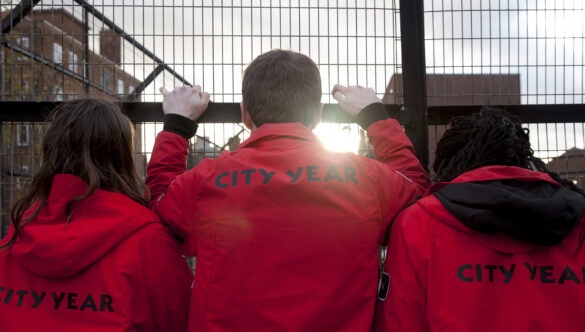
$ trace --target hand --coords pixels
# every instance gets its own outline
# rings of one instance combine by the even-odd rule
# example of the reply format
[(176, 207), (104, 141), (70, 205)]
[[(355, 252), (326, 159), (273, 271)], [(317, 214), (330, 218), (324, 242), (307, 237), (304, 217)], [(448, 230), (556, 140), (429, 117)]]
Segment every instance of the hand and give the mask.
[(188, 118), (195, 121), (204, 113), (207, 108), (210, 99), (210, 95), (206, 92), (202, 92), (201, 86), (197, 85), (193, 87), (188, 87), (184, 86), (176, 89), (170, 92), (163, 87), (160, 88), (160, 92), (163, 94), (163, 110), (164, 114), (177, 114)]
[(334, 99), (338, 101), (340, 105), (348, 115), (354, 118), (358, 115), (361, 110), (372, 103), (381, 102), (381, 100), (376, 96), (375, 91), (371, 88), (367, 88), (359, 86), (353, 86), (347, 87), (337, 84), (333, 87), (332, 94)]

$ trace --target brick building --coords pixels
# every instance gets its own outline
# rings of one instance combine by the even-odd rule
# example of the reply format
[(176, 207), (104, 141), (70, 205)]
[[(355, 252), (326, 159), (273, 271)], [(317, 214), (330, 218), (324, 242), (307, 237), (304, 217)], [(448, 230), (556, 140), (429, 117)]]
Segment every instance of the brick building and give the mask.
[(576, 148), (571, 148), (561, 155), (552, 159), (547, 165), (547, 168), (554, 172), (559, 173), (562, 177), (573, 181), (576, 185), (585, 190), (585, 150)]
[[(520, 104), (520, 74), (426, 74), (427, 100), (427, 106), (453, 106), (478, 105), (482, 106), (493, 105), (516, 105)], [(389, 104), (403, 104), (403, 81), (402, 74), (395, 74), (391, 78), (387, 86), (385, 94), (383, 98), (383, 102)]]
[[(0, 100), (43, 100), (47, 101), (71, 99), (81, 95), (90, 96), (108, 96), (119, 98), (129, 94), (140, 82), (121, 68), (122, 37), (109, 30), (102, 30), (97, 34), (91, 30), (87, 48), (85, 44), (85, 24), (63, 9), (35, 11), (24, 17), (4, 38), (18, 47), (46, 60), (49, 64), (44, 64), (13, 49), (3, 46), (0, 58), (2, 65), (0, 85)], [(85, 79), (90, 90), (86, 93), (84, 79)], [(8, 15), (7, 11), (2, 16)], [(87, 55), (87, 61), (83, 58)]]
[[(426, 74), (427, 106), (485, 106), (520, 105), (520, 74)], [(391, 77), (382, 100), (385, 104), (403, 104), (403, 81), (402, 74), (396, 74)], [(445, 131), (447, 126), (429, 126), (428, 136), (429, 142), (429, 165), (433, 165), (436, 144)]]

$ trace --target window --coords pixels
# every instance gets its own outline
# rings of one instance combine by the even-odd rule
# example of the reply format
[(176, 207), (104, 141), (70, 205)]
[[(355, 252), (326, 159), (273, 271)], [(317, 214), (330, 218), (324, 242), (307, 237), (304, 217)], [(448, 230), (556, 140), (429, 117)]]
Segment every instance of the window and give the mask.
[(69, 61), (68, 68), (72, 71), (77, 73), (78, 62), (78, 58), (76, 53), (72, 51), (68, 51), (68, 55)]
[(64, 94), (63, 92), (63, 88), (59, 86), (55, 86), (54, 89), (54, 101), (63, 101)]
[[(29, 38), (27, 37), (19, 37), (16, 42), (18, 46), (25, 50), (29, 50), (30, 46)], [(20, 55), (16, 57), (17, 61), (22, 62), (26, 61), (27, 57), (25, 57)]]
[(25, 79), (22, 82), (20, 93), (18, 96), (18, 99), (23, 101), (28, 99), (30, 91), (29, 81)]
[(117, 91), (119, 95), (124, 95), (125, 90), (124, 89), (124, 81), (120, 79), (119, 79), (117, 83), (118, 83), (117, 86)]
[(63, 50), (62, 46), (57, 43), (54, 43), (53, 46), (53, 58), (54, 62), (59, 64), (63, 63)]
[(22, 147), (29, 146), (30, 142), (30, 137), (29, 126), (27, 125), (17, 125), (16, 127), (17, 133), (16, 138), (17, 138), (16, 142), (17, 146)]
[(30, 44), (29, 37), (20, 37), (17, 42), (20, 47), (26, 50), (28, 50), (30, 48)]
[(133, 85), (129, 85), (128, 88), (128, 93), (130, 94), (134, 92), (135, 88)]
[(102, 85), (104, 90), (105, 90), (109, 89), (112, 81), (112, 75), (108, 72), (104, 72), (106, 71), (102, 72)]

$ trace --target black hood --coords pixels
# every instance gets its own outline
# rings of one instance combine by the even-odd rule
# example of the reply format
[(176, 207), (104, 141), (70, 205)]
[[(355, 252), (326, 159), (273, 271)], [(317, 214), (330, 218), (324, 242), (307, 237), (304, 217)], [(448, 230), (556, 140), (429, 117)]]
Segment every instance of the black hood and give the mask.
[(494, 234), (503, 233), (517, 239), (531, 244), (549, 246), (558, 244), (573, 230), (585, 213), (585, 197), (578, 192), (546, 182), (528, 182), (512, 180), (499, 181), (452, 183), (433, 193), (446, 209), (465, 226), (475, 231), (487, 234)]

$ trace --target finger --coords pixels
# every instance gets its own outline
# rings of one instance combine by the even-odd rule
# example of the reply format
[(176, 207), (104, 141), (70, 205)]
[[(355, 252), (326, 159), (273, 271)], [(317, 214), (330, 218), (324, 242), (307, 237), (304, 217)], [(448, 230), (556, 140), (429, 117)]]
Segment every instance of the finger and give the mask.
[(334, 95), (338, 92), (342, 92), (340, 93), (344, 94), (349, 90), (348, 88), (344, 86), (339, 84), (335, 84), (332, 90), (332, 94)]
[(209, 103), (210, 98), (210, 94), (206, 92), (202, 92), (202, 99), (203, 103), (207, 104), (208, 103)]
[(163, 86), (164, 87), (160, 87), (159, 91), (163, 94), (163, 96), (169, 93), (169, 91)]
[(339, 102), (341, 104), (343, 102), (345, 102), (345, 96), (342, 92), (338, 91), (337, 91), (333, 94), (333, 98)]
[(192, 88), (196, 91), (195, 92), (199, 93), (203, 90), (202, 89), (200, 85), (196, 85)]
[(375, 90), (373, 88), (369, 87), (368, 90), (375, 94)]

